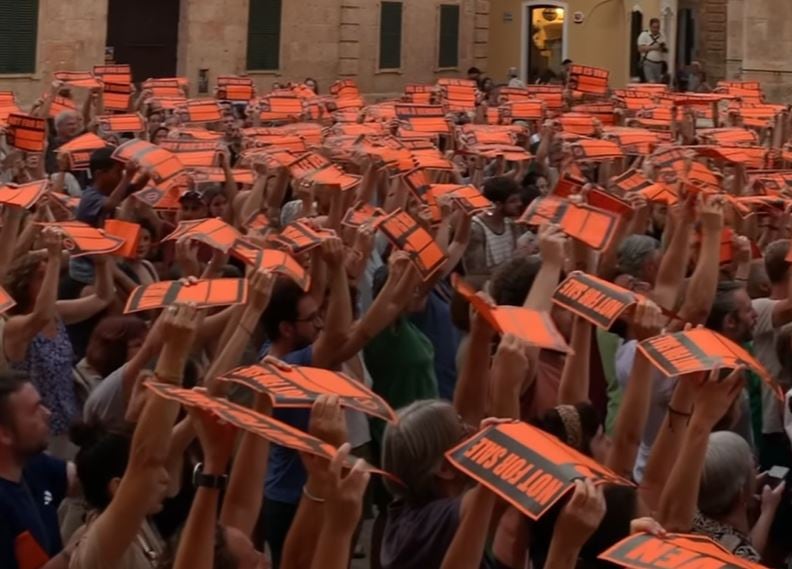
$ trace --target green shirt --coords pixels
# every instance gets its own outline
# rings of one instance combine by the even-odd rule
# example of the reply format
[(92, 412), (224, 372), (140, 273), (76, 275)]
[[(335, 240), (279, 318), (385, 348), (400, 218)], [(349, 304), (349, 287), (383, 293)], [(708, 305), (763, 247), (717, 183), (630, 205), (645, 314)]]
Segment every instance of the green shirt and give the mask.
[(607, 395), (608, 399), (607, 408), (607, 414), (605, 422), (605, 429), (608, 434), (612, 434), (622, 397), (622, 391), (616, 377), (615, 360), (616, 353), (621, 342), (621, 338), (617, 335), (598, 328), (596, 330), (596, 338), (602, 364), (603, 373), (607, 382)]
[[(396, 410), (418, 400), (438, 398), (438, 388), (434, 368), (434, 350), (431, 342), (415, 325), (402, 316), (395, 324), (387, 328), (365, 346), (364, 351), (365, 363), (373, 382), (373, 391), (382, 396), (389, 405)], [(380, 421), (372, 421), (372, 436), (376, 442), (380, 444), (384, 431), (384, 423)]]

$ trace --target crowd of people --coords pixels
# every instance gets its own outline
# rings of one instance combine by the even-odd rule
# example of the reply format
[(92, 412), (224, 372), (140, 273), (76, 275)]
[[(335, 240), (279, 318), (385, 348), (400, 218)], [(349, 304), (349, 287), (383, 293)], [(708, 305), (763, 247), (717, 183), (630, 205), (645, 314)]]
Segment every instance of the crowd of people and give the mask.
[[(220, 118), (197, 120), (185, 111), (189, 86), (177, 79), (180, 103), (144, 83), (119, 115), (142, 117), (140, 133), (110, 130), (101, 88), (57, 80), (27, 115), (48, 120), (45, 148), (25, 151), (13, 124), (2, 118), (0, 272), (5, 300), (0, 327), (0, 568), (5, 569), (173, 569), (344, 568), (363, 550), (373, 569), (566, 568), (612, 564), (598, 556), (630, 535), (698, 534), (719, 544), (727, 560), (711, 566), (789, 566), (792, 509), (786, 476), (792, 463), (790, 409), (775, 393), (792, 388), (792, 290), (787, 108), (764, 104), (757, 86), (726, 84), (710, 99), (675, 99), (659, 85), (646, 92), (592, 94), (579, 79), (591, 73), (570, 63), (557, 101), (516, 82), (502, 89), (460, 81), (406, 90), (404, 104), (443, 112), (431, 130), (392, 101), (367, 103), (347, 80), (323, 95), (315, 81), (285, 85), (246, 101), (207, 99)], [(595, 475), (574, 477), (565, 495), (539, 515), (529, 517), (517, 498), (455, 467), (447, 453), (465, 440), (511, 422), (526, 422), (625, 481), (607, 484)], [(387, 422), (342, 405), (342, 394), (320, 393), (309, 407), (280, 407), (272, 397), (218, 381), (222, 373), (264, 360), (287, 371), (306, 367), (341, 372), (383, 399), (398, 418)], [(150, 381), (237, 404), (323, 441), (331, 459), (240, 429), (206, 407), (183, 405), (146, 389)], [(703, 368), (683, 375), (664, 374), (645, 350), (647, 340), (701, 329), (714, 332), (756, 357), (725, 362), (696, 344)], [(165, 298), (162, 308), (126, 313), (131, 294), (156, 282), (175, 281), (187, 288), (219, 278), (247, 279), (243, 303), (211, 308)], [(636, 300), (608, 327), (554, 301), (559, 282), (581, 274), (593, 275)], [(190, 234), (169, 240), (172, 231), (211, 218), (253, 250), (283, 249), (310, 274), (310, 286)], [(75, 255), (74, 226), (109, 230), (114, 219), (138, 226), (138, 243), (130, 254)], [(495, 306), (541, 317), (569, 350), (542, 348), (534, 330), (502, 328), (490, 315)], [(144, 154), (126, 160), (119, 151), (133, 139), (152, 143), (185, 166), (168, 175)], [(312, 248), (291, 250), (277, 237), (296, 226), (322, 236)], [(89, 133), (103, 140), (81, 169), (66, 145)], [(411, 223), (402, 239), (389, 239), (379, 224), (399, 212)], [(48, 182), (33, 204), (14, 202), (14, 191), (43, 179)], [(670, 113), (665, 122), (625, 102), (638, 97)], [(279, 98), (297, 102), (305, 114), (273, 116)], [(516, 118), (516, 100), (537, 102), (541, 116)], [(613, 220), (610, 228), (565, 215), (572, 210)], [(475, 93), (467, 108), (454, 107), (453, 86)], [(656, 78), (651, 35), (645, 43), (647, 77)], [(313, 168), (295, 167), (304, 153), (326, 158)], [(760, 122), (751, 111), (764, 105), (772, 115)], [(370, 540), (358, 539), (362, 524), (371, 523)], [(627, 188), (623, 180), (638, 176), (643, 183)], [(430, 237), (416, 247), (410, 233)], [(431, 260), (421, 250), (433, 247), (440, 252)], [(411, 183), (417, 170), (427, 183)]]

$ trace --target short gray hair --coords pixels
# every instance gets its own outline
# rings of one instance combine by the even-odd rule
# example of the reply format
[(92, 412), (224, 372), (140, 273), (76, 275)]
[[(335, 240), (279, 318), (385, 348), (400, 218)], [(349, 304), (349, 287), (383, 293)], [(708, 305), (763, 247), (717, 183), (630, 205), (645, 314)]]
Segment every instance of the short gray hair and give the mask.
[(385, 486), (393, 496), (414, 504), (421, 504), (435, 499), (437, 495), (435, 476), (444, 459), (445, 452), (461, 441), (465, 434), (462, 423), (455, 409), (450, 403), (440, 400), (420, 400), (398, 411), (399, 423), (387, 425), (382, 444), (382, 468), (397, 477), (403, 484), (399, 484), (384, 478)]
[(75, 118), (80, 119), (80, 115), (77, 111), (71, 110), (63, 110), (54, 118), (54, 123), (56, 130), (60, 130), (61, 125), (69, 118)]
[(729, 512), (742, 492), (750, 487), (754, 473), (754, 462), (750, 446), (741, 436), (729, 431), (719, 431), (710, 434), (699, 490), (698, 506), (702, 514), (711, 517), (720, 516)]
[(618, 267), (621, 272), (632, 276), (638, 278), (642, 277), (646, 262), (649, 256), (661, 247), (657, 239), (646, 235), (631, 235), (620, 244), (617, 254)]

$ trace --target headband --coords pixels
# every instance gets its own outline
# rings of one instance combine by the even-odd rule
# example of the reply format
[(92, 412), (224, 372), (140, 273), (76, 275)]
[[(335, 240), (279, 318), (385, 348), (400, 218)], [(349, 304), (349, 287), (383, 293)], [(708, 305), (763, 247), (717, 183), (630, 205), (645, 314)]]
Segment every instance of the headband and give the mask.
[(582, 430), (580, 416), (576, 408), (571, 405), (560, 405), (555, 408), (559, 415), (563, 423), (566, 435), (565, 440), (566, 444), (578, 450), (582, 450)]

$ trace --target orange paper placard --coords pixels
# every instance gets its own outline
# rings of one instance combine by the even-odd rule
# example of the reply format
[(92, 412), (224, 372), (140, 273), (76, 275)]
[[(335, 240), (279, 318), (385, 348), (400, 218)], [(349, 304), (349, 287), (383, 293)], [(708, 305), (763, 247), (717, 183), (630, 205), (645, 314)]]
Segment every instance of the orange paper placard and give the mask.
[(597, 482), (629, 486), (629, 482), (585, 455), (564, 444), (557, 438), (527, 423), (514, 422), (501, 424), (484, 429), (446, 453), (446, 458), (457, 468), (494, 492), (533, 520), (538, 520), (563, 496), (574, 487), (574, 480), (588, 478)]
[(629, 536), (599, 555), (599, 559), (624, 567), (632, 569), (706, 568), (713, 569), (765, 569), (762, 565), (754, 563), (733, 554), (716, 542), (702, 535), (669, 534), (659, 538), (645, 532)]
[(447, 256), (433, 238), (429, 232), (425, 229), (411, 216), (406, 212), (399, 209), (382, 219), (378, 226), (384, 233), (391, 243), (408, 254), (425, 281), (431, 278), (435, 272), (441, 269), (445, 264)]
[(97, 79), (89, 72), (58, 71), (53, 74), (55, 79), (61, 81), (65, 84), (73, 87), (90, 89), (99, 88), (102, 86), (101, 82)]
[(55, 96), (52, 101), (49, 112), (49, 117), (54, 119), (60, 114), (65, 111), (76, 111), (76, 104), (72, 99), (60, 96)]
[(267, 394), (272, 400), (274, 407), (310, 408), (319, 396), (325, 394), (337, 395), (342, 406), (394, 423), (397, 421), (397, 416), (387, 403), (363, 384), (342, 373), (317, 368), (301, 366), (288, 366), (273, 358), (266, 358), (259, 364), (235, 369), (222, 375), (217, 379), (243, 385), (257, 392)]
[(218, 218), (192, 221), (186, 221), (180, 222), (177, 228), (170, 234), (163, 239), (163, 241), (176, 240), (182, 237), (185, 237), (202, 242), (227, 254), (238, 241), (244, 241), (241, 234), (233, 227)]
[(0, 204), (15, 206), (28, 209), (34, 205), (38, 200), (48, 189), (50, 183), (48, 179), (43, 179), (18, 185), (12, 183), (0, 186)]
[(237, 102), (246, 102), (252, 100), (255, 96), (255, 88), (251, 85), (226, 85), (222, 86), (218, 86), (216, 92), (216, 99)]
[(387, 215), (385, 211), (368, 203), (361, 202), (348, 209), (342, 221), (344, 226), (356, 228), (364, 224), (369, 223), (376, 224), (377, 220)]
[(702, 328), (688, 331), (661, 335), (639, 342), (639, 349), (663, 374), (669, 377), (684, 375), (697, 372), (708, 371), (718, 366), (722, 369), (733, 369), (743, 364), (763, 379), (779, 399), (783, 400), (783, 393), (773, 378), (760, 362), (740, 346), (714, 331)]
[(547, 223), (557, 223), (565, 233), (585, 243), (596, 250), (602, 250), (608, 246), (616, 231), (619, 221), (619, 216), (610, 212), (600, 210), (584, 204), (576, 204), (551, 195), (544, 198), (534, 200), (523, 215), (519, 222), (529, 225), (543, 225)]
[(188, 284), (181, 280), (177, 281), (163, 281), (137, 287), (130, 295), (124, 313), (130, 313), (147, 310), (157, 309), (177, 303), (195, 303), (198, 308), (204, 308), (246, 303), (249, 283), (246, 279), (205, 279)]
[(137, 139), (133, 139), (119, 146), (113, 154), (114, 159), (124, 162), (134, 160), (150, 173), (152, 180), (157, 183), (164, 181), (178, 174), (184, 169), (183, 165), (174, 154), (149, 142)]
[(570, 67), (568, 79), (568, 86), (574, 90), (587, 94), (602, 95), (607, 94), (609, 73), (606, 69), (574, 64)]
[(339, 187), (341, 191), (346, 191), (352, 189), (358, 185), (360, 181), (360, 177), (346, 173), (339, 167), (320, 155), (315, 153), (310, 152), (305, 154), (289, 165), (289, 170), (291, 174), (295, 179), (308, 181), (316, 184)]
[(0, 314), (4, 313), (17, 304), (16, 302), (7, 291), (0, 286)]
[(487, 321), (491, 326), (501, 334), (513, 334), (530, 345), (540, 348), (566, 353), (571, 353), (572, 351), (554, 324), (548, 313), (515, 306), (492, 306), (475, 293), (473, 288), (455, 274), (451, 280), (455, 290), (467, 300)]
[(133, 114), (101, 115), (98, 119), (100, 128), (106, 132), (111, 133), (136, 132), (140, 132), (145, 130), (145, 122), (140, 114), (135, 113)]
[(517, 100), (505, 103), (499, 107), (500, 117), (505, 124), (509, 124), (516, 120), (525, 121), (537, 121), (542, 120), (545, 116), (545, 102), (540, 99), (525, 99), (521, 100)]
[(469, 185), (456, 185), (434, 184), (430, 186), (430, 192), (436, 199), (443, 195), (450, 197), (453, 202), (464, 211), (466, 215), (474, 215), (492, 209), (493, 205), (475, 186)]
[(128, 83), (121, 83), (105, 82), (103, 86), (103, 104), (105, 111), (128, 111), (130, 107), (130, 102), (132, 91), (132, 86)]
[(281, 121), (288, 120), (295, 121), (299, 120), (303, 112), (303, 105), (302, 100), (292, 94), (285, 96), (270, 95), (259, 99), (260, 112), (259, 117), (261, 121)]
[(301, 221), (295, 221), (285, 227), (277, 238), (277, 242), (290, 250), (292, 254), (297, 255), (318, 246), (327, 239), (336, 236), (335, 231), (327, 229), (315, 228)]
[(641, 155), (650, 154), (659, 143), (660, 141), (658, 134), (647, 129), (623, 127), (605, 127), (603, 137), (607, 140), (611, 140), (619, 145), (625, 154), (634, 155)]
[[(241, 429), (259, 436), (281, 446), (330, 460), (336, 453), (337, 449), (319, 439), (268, 416), (260, 414), (242, 406), (232, 403), (225, 399), (211, 397), (205, 391), (189, 390), (168, 384), (147, 381), (145, 385), (158, 396), (178, 402), (185, 406), (200, 408), (211, 412), (220, 419)], [(386, 473), (367, 466), (366, 471), (384, 474)], [(347, 467), (351, 467), (356, 459), (350, 458), (347, 462)]]
[(594, 187), (589, 190), (586, 195), (588, 204), (596, 208), (617, 214), (621, 216), (632, 215), (633, 209), (630, 203), (611, 193), (599, 187)]
[(132, 81), (132, 75), (130, 66), (126, 64), (116, 64), (112, 65), (104, 65), (94, 66), (92, 73), (106, 83), (123, 84), (130, 84)]
[(186, 122), (195, 123), (208, 123), (217, 122), (222, 119), (222, 110), (219, 104), (216, 100), (206, 99), (194, 99), (186, 101), (186, 105), (179, 110), (186, 115)]
[(245, 241), (238, 241), (231, 250), (232, 254), (244, 262), (256, 268), (265, 269), (290, 278), (305, 291), (309, 290), (311, 281), (309, 273), (287, 252), (275, 249), (263, 249)]
[(46, 119), (31, 116), (23, 114), (12, 113), (8, 115), (7, 122), (6, 140), (10, 146), (28, 152), (43, 152), (45, 144), (46, 132)]
[(137, 254), (137, 250), (140, 238), (141, 226), (136, 223), (121, 220), (111, 219), (105, 220), (104, 231), (106, 235), (119, 238), (124, 240), (124, 244), (121, 248), (114, 252), (114, 255), (129, 259), (136, 258)]
[(574, 159), (581, 162), (590, 161), (594, 161), (609, 160), (623, 157), (623, 153), (620, 147), (616, 144), (612, 142), (604, 140), (588, 139), (581, 139), (569, 145)]
[(101, 149), (108, 145), (106, 141), (91, 132), (88, 132), (77, 137), (62, 145), (57, 149), (58, 153), (64, 153), (69, 156), (70, 166), (70, 170), (88, 170), (91, 156), (95, 150)]
[(107, 235), (101, 230), (78, 221), (70, 221), (55, 223), (47, 223), (43, 225), (57, 228), (64, 233), (63, 246), (74, 258), (86, 255), (96, 255), (112, 253), (120, 249), (124, 243), (123, 239)]
[(558, 286), (553, 295), (553, 302), (605, 330), (609, 329), (618, 318), (628, 309), (639, 302), (643, 296), (581, 271), (574, 271)]

